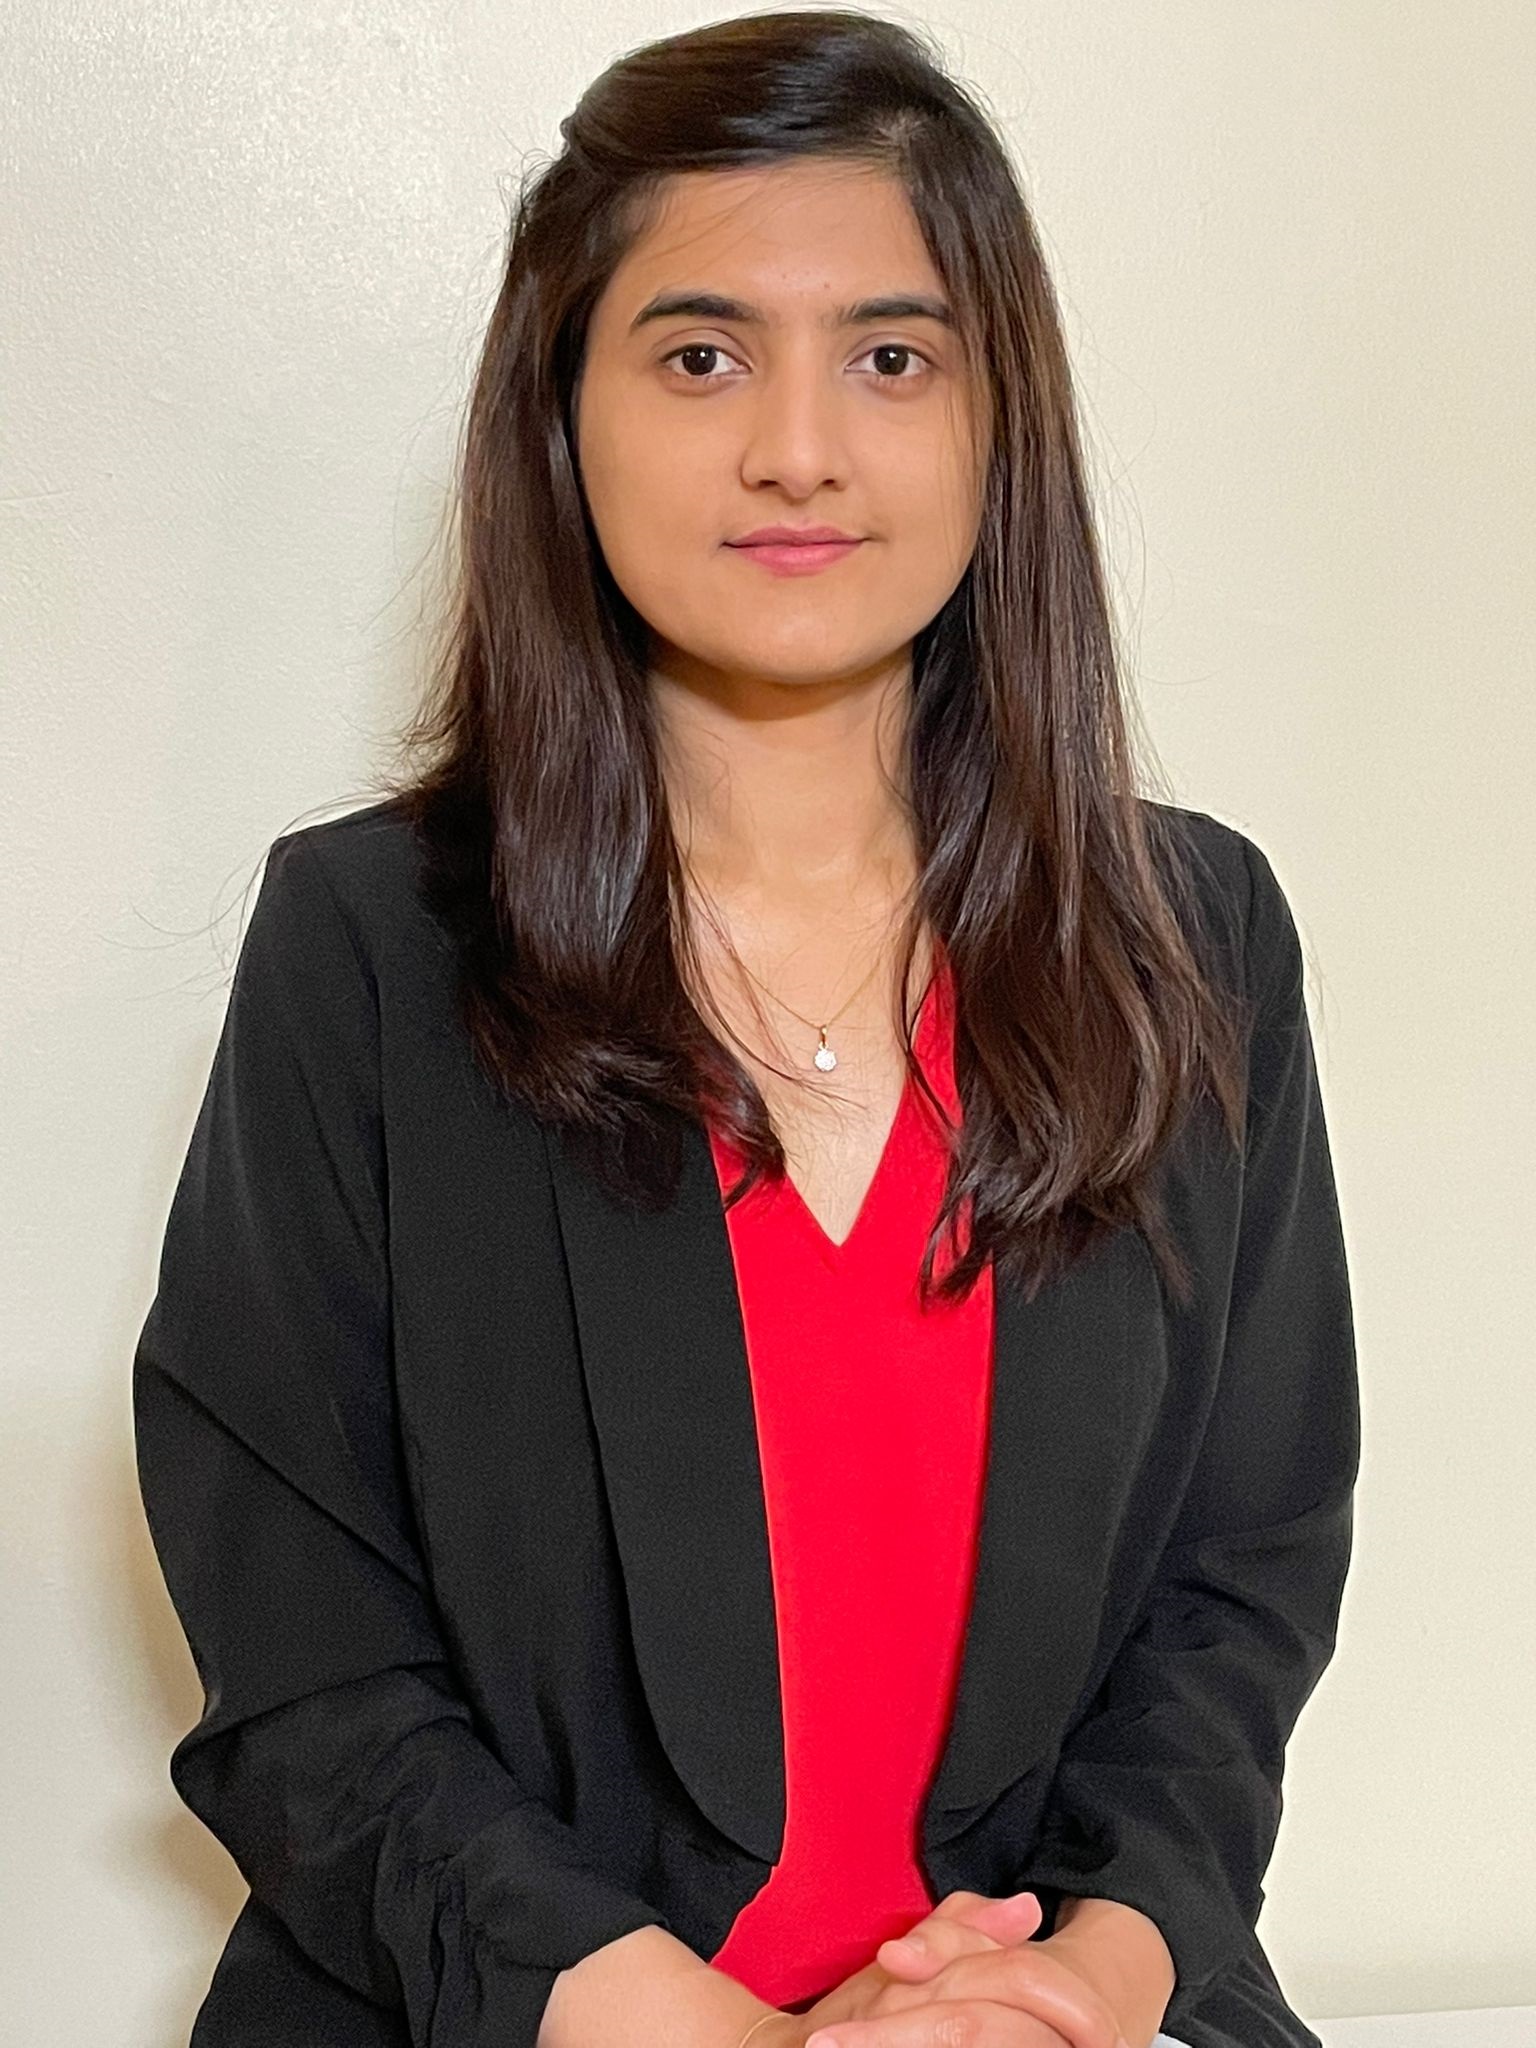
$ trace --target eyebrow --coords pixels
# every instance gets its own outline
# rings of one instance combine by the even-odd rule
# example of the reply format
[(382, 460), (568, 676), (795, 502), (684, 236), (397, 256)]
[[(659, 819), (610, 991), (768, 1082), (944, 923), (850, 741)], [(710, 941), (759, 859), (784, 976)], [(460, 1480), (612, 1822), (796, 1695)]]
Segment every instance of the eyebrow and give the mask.
[[(731, 297), (710, 292), (672, 291), (656, 294), (633, 318), (628, 331), (632, 333), (651, 321), (683, 316), (706, 320), (759, 326), (768, 324), (768, 317), (761, 309)], [(955, 325), (954, 315), (945, 301), (928, 295), (903, 293), (871, 297), (832, 309), (818, 324), (830, 329), (915, 317), (931, 319), (951, 328)]]

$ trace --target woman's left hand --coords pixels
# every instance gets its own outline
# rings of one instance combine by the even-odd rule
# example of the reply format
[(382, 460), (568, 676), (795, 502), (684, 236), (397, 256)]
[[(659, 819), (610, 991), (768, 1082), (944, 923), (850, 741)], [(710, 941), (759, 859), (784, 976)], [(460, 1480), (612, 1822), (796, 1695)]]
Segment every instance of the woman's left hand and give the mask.
[(1083, 1967), (1074, 1967), (1074, 1948), (1069, 1933), (980, 1952), (955, 1946), (949, 1953), (944, 1922), (931, 1918), (922, 1924), (922, 1948), (909, 1948), (907, 1937), (882, 1943), (875, 1958), (891, 1979), (865, 2008), (859, 2020), (843, 2020), (810, 2034), (805, 2048), (928, 2048), (937, 2038), (938, 2005), (966, 2008), (977, 2031), (966, 2037), (971, 2048), (1127, 2048), (1116, 2016)]

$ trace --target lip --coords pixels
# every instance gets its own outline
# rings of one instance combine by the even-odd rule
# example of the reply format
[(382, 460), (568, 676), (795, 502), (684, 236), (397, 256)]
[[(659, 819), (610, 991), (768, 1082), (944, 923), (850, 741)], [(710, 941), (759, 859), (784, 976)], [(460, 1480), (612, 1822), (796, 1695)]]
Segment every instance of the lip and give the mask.
[(742, 558), (775, 574), (791, 576), (813, 574), (852, 553), (862, 543), (852, 540), (836, 543), (810, 544), (736, 545), (735, 550)]
[(774, 574), (790, 576), (812, 574), (840, 560), (862, 544), (860, 538), (829, 527), (802, 528), (769, 527), (726, 544), (746, 559)]
[(726, 544), (734, 546), (845, 544), (855, 543), (860, 537), (830, 525), (815, 525), (800, 527), (778, 524), (759, 527)]

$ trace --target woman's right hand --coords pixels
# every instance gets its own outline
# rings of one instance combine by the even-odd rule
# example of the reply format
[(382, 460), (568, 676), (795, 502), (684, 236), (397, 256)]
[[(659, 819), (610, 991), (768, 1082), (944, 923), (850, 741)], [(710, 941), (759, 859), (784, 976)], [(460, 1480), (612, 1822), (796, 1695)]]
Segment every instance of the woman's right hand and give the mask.
[(1029, 1939), (1043, 1922), (1043, 1912), (1033, 1891), (999, 1898), (960, 1889), (946, 1894), (929, 1913), (913, 1923), (910, 1933), (922, 1934), (925, 1949), (916, 1954), (901, 1947), (902, 1936), (882, 1942), (874, 1960), (832, 1988), (804, 2012), (785, 2012), (783, 2026), (765, 2025), (752, 2035), (750, 2048), (799, 2048), (819, 2027), (865, 2017), (878, 1994), (893, 1982), (920, 1983), (930, 1974), (935, 1960), (948, 1960), (967, 1953), (1015, 1945)]

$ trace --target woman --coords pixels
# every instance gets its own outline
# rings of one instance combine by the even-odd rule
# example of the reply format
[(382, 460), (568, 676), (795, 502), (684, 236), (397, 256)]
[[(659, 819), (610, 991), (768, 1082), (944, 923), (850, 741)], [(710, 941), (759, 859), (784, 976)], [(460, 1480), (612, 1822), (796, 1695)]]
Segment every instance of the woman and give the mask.
[(997, 135), (909, 31), (856, 13), (751, 15), (649, 45), (596, 80), (521, 203), (467, 421), (454, 630), (408, 741), (412, 766), (364, 809), (274, 841), (174, 1205), (133, 1379), (147, 1517), (207, 1695), (170, 1774), (251, 1885), (193, 2030), (196, 2048), (249, 2044), (933, 2048), (965, 2024), (978, 2048), (1313, 2048), (1255, 1936), (1290, 1729), (1330, 1657), (1348, 1553), (1359, 1422), (1344, 1254), (1290, 908), (1261, 849), (1211, 817), (1137, 795), (1060, 329), (1034, 232)]

